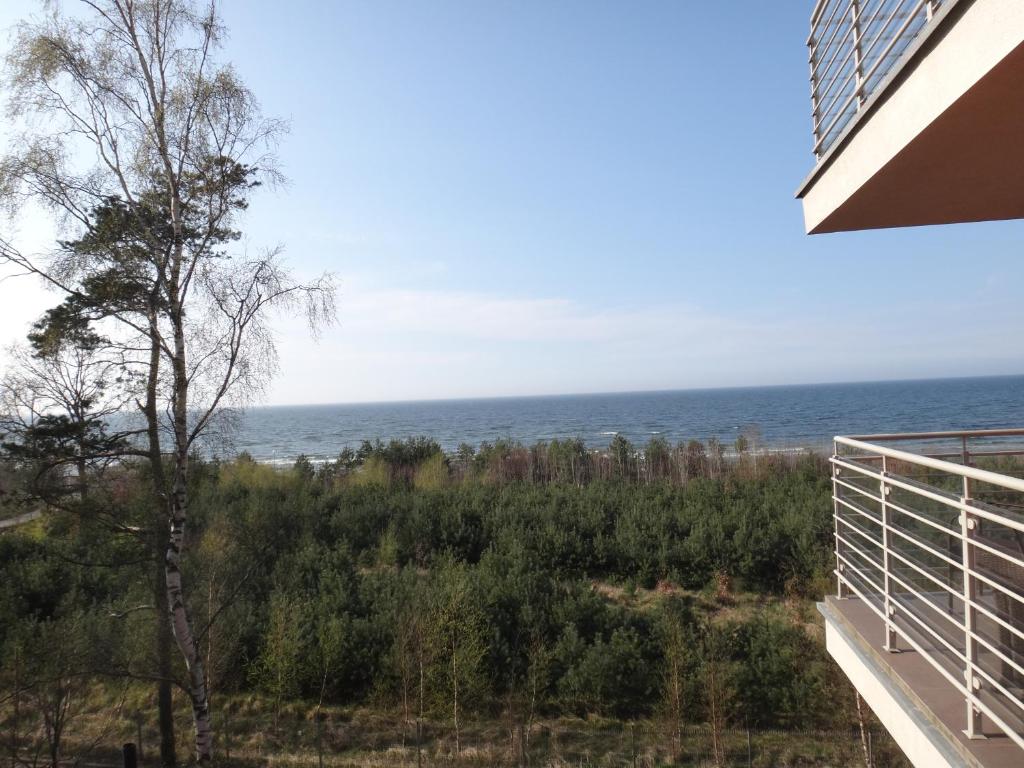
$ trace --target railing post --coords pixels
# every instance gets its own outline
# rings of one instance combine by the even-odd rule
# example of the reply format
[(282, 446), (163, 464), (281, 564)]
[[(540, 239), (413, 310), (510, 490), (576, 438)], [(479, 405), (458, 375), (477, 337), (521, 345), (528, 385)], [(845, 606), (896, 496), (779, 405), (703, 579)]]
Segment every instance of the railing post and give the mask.
[[(964, 614), (964, 623), (965, 629), (964, 644), (966, 664), (964, 672), (966, 695), (966, 727), (964, 732), (969, 739), (983, 739), (980, 709), (976, 706), (977, 694), (982, 683), (975, 672), (978, 660), (977, 647), (973, 637), (977, 624), (977, 613), (974, 607), (977, 596), (977, 583), (974, 577), (975, 565), (975, 551), (971, 542), (977, 534), (978, 518), (962, 510), (960, 517), (962, 552)], [(966, 505), (970, 503), (971, 497), (970, 479), (964, 476), (962, 502)]]
[(863, 33), (860, 22), (860, 0), (851, 0), (851, 22), (853, 29), (853, 36), (854, 56), (856, 99), (857, 111), (861, 109), (865, 100), (864, 98), (863, 85), (862, 37)]
[(887, 474), (887, 460), (883, 455), (881, 462), (879, 495), (880, 499), (882, 534), (883, 576), (885, 623), (885, 638), (884, 649), (894, 653), (899, 652), (894, 624), (894, 617), (896, 610), (895, 603), (892, 598), (891, 566), (890, 548), (892, 544), (890, 533), (891, 512), (886, 500), (891, 488), (886, 482)]
[(813, 150), (816, 158), (820, 158), (819, 144), (820, 112), (820, 106), (818, 96), (819, 83), (816, 71), (817, 63), (817, 41), (812, 38), (809, 45), (809, 57), (812, 110), (812, 122)]
[[(838, 501), (833, 500), (834, 516), (835, 546), (837, 581), (837, 599), (843, 599), (849, 596), (849, 588), (844, 582), (842, 574), (844, 567), (841, 557), (842, 544), (839, 523), (840, 506)], [(841, 496), (842, 487), (836, 480), (841, 475), (839, 466), (833, 466), (833, 494), (836, 499)], [(838, 444), (834, 442), (833, 456), (838, 458)]]

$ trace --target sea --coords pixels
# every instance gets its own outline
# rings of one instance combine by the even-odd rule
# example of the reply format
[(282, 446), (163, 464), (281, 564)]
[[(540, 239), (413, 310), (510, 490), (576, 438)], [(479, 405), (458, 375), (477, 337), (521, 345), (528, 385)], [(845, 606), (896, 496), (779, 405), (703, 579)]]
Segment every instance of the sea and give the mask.
[(318, 405), (252, 407), (240, 415), (229, 442), (217, 449), (222, 455), (245, 451), (258, 461), (279, 464), (291, 463), (301, 454), (315, 461), (333, 460), (344, 447), (358, 447), (361, 442), (425, 435), (435, 440), (447, 451), (455, 451), (462, 442), (472, 445), (509, 438), (527, 445), (559, 438), (581, 438), (590, 448), (603, 448), (619, 433), (639, 447), (657, 435), (671, 442), (716, 438), (731, 446), (742, 432), (754, 436), (763, 450), (828, 450), (832, 436), (870, 433), (1024, 427), (1024, 376), (988, 377), (594, 394)]

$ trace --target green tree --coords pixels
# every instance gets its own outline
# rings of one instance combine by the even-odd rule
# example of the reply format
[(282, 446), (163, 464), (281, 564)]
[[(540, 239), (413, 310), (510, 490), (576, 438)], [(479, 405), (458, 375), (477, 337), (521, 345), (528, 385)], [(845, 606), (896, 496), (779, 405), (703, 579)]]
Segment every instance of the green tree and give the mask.
[[(39, 263), (0, 233), (0, 260), (39, 277), (65, 296), (62, 303), (48, 312), (35, 332), (38, 339), (98, 339), (139, 385), (133, 397), (145, 421), (148, 460), (154, 498), (154, 544), (162, 569), (155, 595), (160, 615), (166, 616), (185, 668), (194, 724), (196, 757), (211, 759), (213, 737), (205, 672), (182, 570), (188, 540), (190, 457), (202, 438), (215, 427), (225, 404), (242, 402), (258, 390), (273, 369), (273, 343), (266, 324), (270, 310), (303, 304), (314, 326), (333, 316), (333, 288), (328, 280), (302, 285), (290, 279), (277, 250), (252, 258), (229, 247), (238, 238), (237, 223), (255, 186), (278, 179), (272, 149), (283, 125), (262, 117), (255, 99), (230, 66), (218, 63), (214, 54), (224, 32), (215, 1), (200, 9), (193, 0), (100, 0), (84, 3), (81, 15), (65, 16), (56, 11), (19, 26), (6, 62), (12, 115), (31, 122), (34, 129), (11, 142), (12, 152), (0, 162), (0, 189), (7, 208), (29, 198), (56, 212), (71, 232), (56, 260)], [(175, 763), (168, 642), (160, 633), (159, 705), (161, 710), (161, 760), (168, 765)]]
[(635, 477), (636, 451), (631, 442), (621, 434), (616, 434), (612, 439), (609, 445), (609, 455), (613, 463), (613, 469), (616, 476), (627, 480)]
[(461, 726), (465, 711), (485, 692), (486, 684), (483, 665), (487, 650), (485, 619), (472, 583), (469, 570), (463, 565), (450, 561), (439, 567), (433, 582), (434, 594), (431, 637), (435, 662), (432, 675), (438, 697), (446, 702), (451, 714), (456, 753), (461, 753)]
[(694, 630), (694, 618), (689, 607), (678, 600), (674, 599), (667, 602), (661, 609), (660, 635), (663, 655), (662, 681), (662, 705), (671, 735), (674, 753), (678, 754), (682, 747), (682, 726), (695, 697), (692, 682), (694, 674), (696, 637)]
[(709, 623), (702, 626), (701, 639), (702, 671), (706, 715), (711, 737), (712, 755), (716, 768), (722, 768), (725, 764), (725, 733), (730, 721), (736, 692), (733, 680), (734, 667), (731, 655), (731, 637), (728, 629)]
[(277, 727), (281, 704), (287, 699), (295, 697), (299, 693), (303, 661), (304, 641), (303, 635), (306, 606), (299, 600), (278, 590), (271, 595), (267, 627), (255, 669), (255, 675), (260, 687), (272, 697), (275, 705), (275, 728)]

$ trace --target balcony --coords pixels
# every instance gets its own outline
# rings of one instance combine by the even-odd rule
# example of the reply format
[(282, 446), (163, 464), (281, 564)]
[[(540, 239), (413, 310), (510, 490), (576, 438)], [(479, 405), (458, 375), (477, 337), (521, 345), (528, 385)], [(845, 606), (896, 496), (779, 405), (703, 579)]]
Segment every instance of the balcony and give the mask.
[(803, 202), (806, 231), (814, 233), (1024, 217), (1024, 148), (1018, 138), (1024, 133), (1024, 4), (1016, 0), (818, 0), (813, 9), (808, 40), (814, 168), (796, 194)]
[(921, 766), (963, 765), (991, 767), (1024, 765), (1024, 478), (1024, 430), (983, 431), (837, 437), (832, 458), (837, 596), (818, 606), (825, 617), (827, 648), (914, 764)]

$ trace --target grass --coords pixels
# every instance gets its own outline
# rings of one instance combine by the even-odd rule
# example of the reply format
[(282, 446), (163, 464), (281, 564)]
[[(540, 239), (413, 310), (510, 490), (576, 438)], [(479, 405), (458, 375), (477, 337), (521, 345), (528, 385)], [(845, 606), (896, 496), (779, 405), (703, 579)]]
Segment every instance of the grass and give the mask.
[[(455, 768), (494, 766), (607, 767), (714, 766), (711, 732), (707, 726), (687, 725), (677, 730), (659, 719), (628, 722), (594, 717), (541, 719), (527, 729), (494, 717), (468, 715), (457, 751), (450, 723), (441, 719), (423, 722), (418, 740), (415, 723), (404, 722), (396, 712), (366, 707), (324, 707), (319, 728), (313, 703), (302, 701), (285, 702), (276, 712), (274, 702), (258, 693), (224, 694), (213, 692), (216, 763), (237, 768), (264, 766), (303, 766), (333, 768), (384, 766), (451, 766)], [(126, 685), (98, 684), (80, 693), (73, 705), (65, 755), (94, 765), (119, 765), (119, 745), (131, 741), (141, 744), (142, 766), (155, 766), (158, 741), (153, 687), (135, 682)], [(650, 611), (670, 596), (690, 600), (697, 612), (715, 622), (741, 620), (765, 612), (782, 614), (812, 633), (820, 631), (820, 621), (810, 600), (710, 588), (695, 592), (664, 581), (649, 589), (635, 585), (593, 581), (592, 588), (607, 600), (637, 611)], [(845, 768), (864, 765), (859, 736), (854, 731), (818, 732), (790, 731), (752, 731), (749, 736), (744, 728), (733, 728), (725, 734), (726, 765), (762, 768), (793, 766)], [(185, 697), (178, 693), (176, 719), (177, 750), (182, 758), (190, 753), (191, 717)], [(905, 765), (898, 750), (882, 729), (876, 729), (873, 739), (878, 767)], [(0, 707), (0, 733), (10, 729), (9, 712)]]
[[(396, 713), (362, 707), (324, 707), (318, 728), (315, 706), (307, 702), (287, 702), (276, 712), (272, 701), (255, 694), (218, 696), (214, 717), (217, 764), (241, 768), (267, 766), (323, 766), (327, 768), (370, 768), (374, 766), (449, 766), (457, 768), (492, 766), (608, 767), (713, 766), (712, 734), (707, 726), (687, 725), (677, 731), (663, 720), (627, 722), (602, 718), (563, 718), (538, 720), (528, 730), (499, 719), (469, 717), (461, 733), (461, 750), (457, 751), (450, 723), (433, 719), (422, 724), (418, 749), (415, 723), (405, 723)], [(88, 692), (73, 709), (65, 756), (92, 765), (118, 765), (120, 745), (129, 741), (141, 743), (141, 766), (155, 765), (158, 741), (151, 687), (134, 683), (124, 687), (98, 686)], [(725, 765), (764, 768), (793, 766), (845, 768), (864, 765), (860, 743), (856, 732), (750, 731), (733, 727), (724, 734)], [(877, 768), (906, 765), (886, 733), (876, 729), (873, 740)], [(189, 755), (191, 725), (184, 697), (178, 696), (176, 719), (179, 757)], [(0, 731), (11, 730), (0, 711)], [(46, 750), (35, 750), (42, 758)]]

